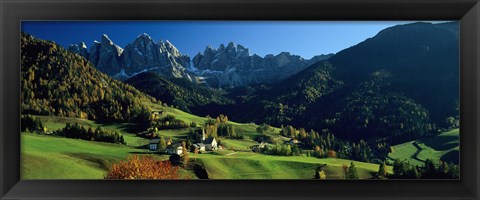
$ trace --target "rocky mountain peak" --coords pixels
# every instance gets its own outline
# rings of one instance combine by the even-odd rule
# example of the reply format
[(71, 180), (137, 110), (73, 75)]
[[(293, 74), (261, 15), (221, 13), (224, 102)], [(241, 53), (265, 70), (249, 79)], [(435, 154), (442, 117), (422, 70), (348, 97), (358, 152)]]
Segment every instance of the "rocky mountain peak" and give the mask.
[(154, 41), (153, 40), (148, 34), (144, 33), (142, 34), (141, 34), (134, 40), (133, 44), (139, 46), (150, 46), (154, 44)]
[(262, 57), (255, 54), (251, 55), (249, 49), (239, 44), (232, 42), (226, 44), (222, 44), (216, 49), (210, 45), (206, 47), (204, 51), (199, 53), (192, 59), (187, 55), (182, 54), (169, 40), (159, 40), (157, 44), (147, 33), (141, 33), (133, 41), (122, 48), (117, 45), (106, 34), (102, 34), (100, 42), (96, 40), (88, 52), (85, 43), (76, 44), (69, 47), (71, 51), (79, 54), (89, 59), (96, 68), (109, 75), (122, 80), (143, 72), (153, 72), (167, 77), (186, 78), (190, 80), (195, 76), (199, 77), (213, 87), (223, 87), (242, 86), (254, 83), (270, 83), (290, 76), (304, 69), (314, 61), (320, 60), (324, 57), (310, 60), (285, 52), (275, 55), (269, 55)]
[(192, 62), (195, 67), (200, 70), (202, 76), (209, 76), (206, 80), (211, 86), (218, 87), (244, 86), (253, 83), (271, 83), (288, 77), (304, 69), (313, 63), (308, 60), (296, 55), (292, 55), (287, 52), (283, 52), (275, 56), (271, 54), (262, 57), (255, 54), (251, 56), (249, 49), (239, 44), (230, 41), (226, 46), (220, 43), (218, 50), (208, 45), (203, 53), (199, 53), (193, 58)]
[(102, 34), (101, 42), (102, 44), (106, 44), (113, 45), (114, 44), (110, 38), (109, 38), (107, 34)]
[(78, 44), (71, 44), (68, 48), (68, 50), (74, 53), (79, 54), (79, 55), (84, 57), (88, 59), (89, 55), (88, 50), (86, 45), (83, 41)]

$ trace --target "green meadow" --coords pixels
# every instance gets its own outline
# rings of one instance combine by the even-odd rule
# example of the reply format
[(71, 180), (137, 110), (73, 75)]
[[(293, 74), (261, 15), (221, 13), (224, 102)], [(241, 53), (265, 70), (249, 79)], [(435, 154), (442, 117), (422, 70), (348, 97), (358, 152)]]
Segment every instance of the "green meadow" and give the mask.
[[(204, 154), (192, 155), (191, 159), (201, 161), (209, 174), (209, 178), (218, 179), (313, 179), (313, 173), (317, 167), (322, 166), (327, 176), (327, 179), (343, 179), (342, 165), (350, 165), (350, 160), (334, 158), (328, 158), (322, 159), (310, 157), (290, 156), (276, 156), (266, 155), (248, 152), (237, 152), (222, 155)], [(379, 166), (375, 164), (354, 161), (360, 178), (365, 179), (373, 178), (374, 174), (378, 171)], [(387, 165), (387, 171), (392, 173), (392, 167)]]
[(22, 143), (21, 148), (21, 175), (22, 179), (97, 179), (102, 178), (111, 163), (114, 163), (124, 159), (130, 154), (136, 152), (145, 152), (145, 150), (136, 149), (125, 145), (80, 140), (39, 135), (26, 133), (21, 133), (21, 139)]
[(408, 160), (412, 164), (419, 165), (423, 165), (426, 159), (430, 159), (435, 162), (439, 160), (448, 162), (452, 162), (458, 164), (459, 156), (459, 129), (454, 129), (435, 136), (430, 137), (408, 142), (401, 144), (393, 146), (393, 152), (388, 155), (391, 160), (396, 159)]
[[(120, 132), (124, 135), (127, 145), (115, 144), (57, 137), (27, 133), (22, 133), (21, 160), (22, 164), (21, 179), (102, 179), (111, 164), (125, 159), (130, 154), (151, 154), (162, 160), (168, 159), (168, 155), (159, 155), (138, 147), (148, 144), (148, 139), (141, 138), (134, 133), (129, 132), (131, 124), (123, 123), (102, 124), (94, 121), (74, 118), (38, 116), (49, 130), (56, 130), (64, 127), (66, 123), (77, 123), (85, 126), (100, 127)], [(243, 140), (220, 138), (221, 143), (226, 149), (204, 154), (190, 154), (190, 159), (203, 165), (210, 179), (311, 179), (316, 168), (321, 166), (327, 175), (327, 179), (344, 179), (342, 165), (350, 165), (350, 160), (335, 158), (319, 158), (300, 156), (275, 156), (249, 152), (249, 147), (259, 143), (250, 139), (257, 134), (255, 124), (244, 124), (229, 122), (249, 137)], [(413, 164), (422, 164), (425, 159), (441, 159), (447, 161), (458, 159), (454, 154), (458, 153), (459, 131), (455, 129), (430, 138), (426, 138), (394, 146), (394, 152), (389, 155), (390, 159), (400, 158), (409, 160)], [(367, 163), (354, 161), (360, 178), (365, 179), (373, 178), (378, 170), (378, 164)], [(178, 119), (194, 121), (199, 124), (204, 122), (206, 118), (195, 116), (172, 108), (155, 105), (154, 109), (163, 110), (170, 114), (175, 115)], [(176, 141), (185, 139), (190, 129), (159, 130), (158, 135), (171, 138)], [(185, 170), (180, 171), (192, 178), (196, 178), (192, 170)], [(387, 165), (387, 171), (392, 173), (392, 167)], [(274, 134), (279, 133), (276, 128)]]

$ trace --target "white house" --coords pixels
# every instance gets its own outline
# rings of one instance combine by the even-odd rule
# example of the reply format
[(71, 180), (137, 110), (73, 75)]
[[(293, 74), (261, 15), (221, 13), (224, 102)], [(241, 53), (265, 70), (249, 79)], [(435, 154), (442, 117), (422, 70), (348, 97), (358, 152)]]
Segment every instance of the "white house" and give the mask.
[(152, 139), (151, 141), (150, 139), (149, 146), (149, 150), (152, 151), (157, 151), (158, 149), (158, 145), (160, 141), (160, 139)]
[(294, 145), (292, 144), (297, 144), (302, 143), (296, 139), (292, 138), (294, 139), (291, 139), (287, 142), (285, 143), (289, 144)]
[(182, 155), (183, 153), (183, 148), (181, 144), (182, 143), (176, 143), (178, 144), (174, 144), (167, 147), (167, 153), (172, 154)]
[(197, 149), (199, 150), (197, 151), (204, 152), (206, 151), (206, 145), (202, 143), (197, 143), (192, 145), (194, 150)]

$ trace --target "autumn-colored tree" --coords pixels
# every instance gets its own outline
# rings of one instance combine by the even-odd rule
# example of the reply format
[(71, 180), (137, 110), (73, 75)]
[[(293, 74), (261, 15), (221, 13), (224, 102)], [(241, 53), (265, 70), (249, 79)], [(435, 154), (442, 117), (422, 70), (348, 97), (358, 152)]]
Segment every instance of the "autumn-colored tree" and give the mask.
[(187, 167), (189, 158), (188, 148), (186, 147), (186, 143), (184, 140), (182, 143), (182, 165), (185, 169)]
[(336, 158), (336, 151), (332, 150), (328, 150), (327, 155), (329, 158)]
[(345, 180), (347, 177), (348, 166), (346, 164), (342, 164), (342, 168)]
[(162, 136), (161, 135), (160, 140), (158, 145), (158, 149), (162, 152), (166, 152), (165, 151), (167, 147), (167, 143), (164, 137)]
[(316, 172), (314, 178), (317, 179), (323, 180), (326, 179), (326, 175), (324, 171), (325, 170), (316, 170)]
[(126, 161), (121, 161), (118, 163), (112, 165), (107, 173), (104, 177), (106, 179), (179, 179), (181, 178), (178, 173), (178, 167), (172, 166), (169, 161), (160, 161), (151, 156), (143, 156), (133, 155), (128, 157)]

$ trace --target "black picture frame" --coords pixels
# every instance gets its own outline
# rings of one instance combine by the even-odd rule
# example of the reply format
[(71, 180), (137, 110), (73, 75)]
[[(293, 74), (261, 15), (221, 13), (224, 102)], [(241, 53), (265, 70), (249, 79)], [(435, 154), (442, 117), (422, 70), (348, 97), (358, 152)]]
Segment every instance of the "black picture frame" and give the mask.
[[(0, 0), (1, 19), (0, 66), (1, 85), (0, 90), (0, 199), (198, 199), (368, 199), (479, 199), (480, 167), (479, 138), (480, 52), (480, 5), (479, 0), (278, 0), (117, 0)], [(280, 180), (276, 181), (262, 180), (199, 180), (177, 181), (149, 181), (59, 180), (55, 181), (39, 180), (20, 180), (20, 132), (19, 127), (20, 111), (19, 101), (20, 75), (20, 24), (21, 20), (456, 20), (460, 20), (461, 78), (460, 90), (461, 180), (410, 180), (340, 181)]]

